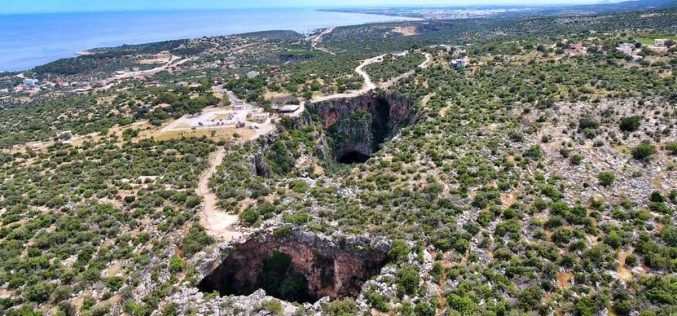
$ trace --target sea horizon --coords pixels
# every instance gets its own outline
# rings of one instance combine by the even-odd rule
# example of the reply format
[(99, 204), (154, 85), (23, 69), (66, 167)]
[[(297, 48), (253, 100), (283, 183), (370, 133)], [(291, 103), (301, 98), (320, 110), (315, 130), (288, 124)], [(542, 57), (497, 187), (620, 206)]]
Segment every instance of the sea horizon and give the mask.
[(369, 14), (321, 11), (327, 8), (316, 8), (226, 9), (210, 10), (204, 9), (149, 11), (145, 10), (117, 11), (65, 12), (0, 14), (0, 72), (17, 72), (30, 70), (34, 67), (65, 58), (76, 57), (78, 52), (105, 47), (111, 47), (211, 36), (225, 36), (253, 32), (275, 30), (290, 30), (305, 34), (321, 28), (373, 23), (418, 20), (413, 18)]

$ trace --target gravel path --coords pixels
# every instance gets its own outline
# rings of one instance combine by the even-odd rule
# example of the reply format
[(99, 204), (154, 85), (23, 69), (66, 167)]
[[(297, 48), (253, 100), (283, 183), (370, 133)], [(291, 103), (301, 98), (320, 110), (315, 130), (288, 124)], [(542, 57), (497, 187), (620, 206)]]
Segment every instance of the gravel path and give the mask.
[(230, 214), (220, 209), (217, 204), (218, 199), (215, 193), (212, 192), (209, 187), (209, 181), (216, 172), (218, 167), (223, 161), (225, 154), (225, 150), (223, 147), (210, 154), (209, 159), (209, 168), (204, 171), (200, 177), (196, 194), (203, 198), (202, 209), (199, 214), (201, 226), (207, 231), (210, 236), (227, 241), (240, 237), (242, 233), (233, 228), (239, 219), (238, 216)]

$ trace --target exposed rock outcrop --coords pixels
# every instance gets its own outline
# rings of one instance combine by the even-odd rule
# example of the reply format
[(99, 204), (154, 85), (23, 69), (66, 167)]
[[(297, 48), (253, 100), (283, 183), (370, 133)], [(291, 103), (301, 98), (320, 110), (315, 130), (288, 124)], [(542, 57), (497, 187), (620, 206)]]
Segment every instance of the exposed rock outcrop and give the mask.
[(267, 177), (269, 174), (269, 168), (265, 159), (262, 153), (258, 153), (254, 155), (253, 160), (253, 164), (257, 175), (263, 177)]
[(413, 110), (414, 102), (395, 93), (379, 92), (374, 92), (353, 98), (332, 100), (314, 104), (309, 110), (316, 114), (321, 118), (324, 128), (328, 130), (328, 135), (331, 139), (330, 143), (336, 160), (341, 161), (347, 158), (361, 158), (370, 156), (379, 149), (380, 145), (398, 129), (412, 123), (415, 119), (415, 114)]

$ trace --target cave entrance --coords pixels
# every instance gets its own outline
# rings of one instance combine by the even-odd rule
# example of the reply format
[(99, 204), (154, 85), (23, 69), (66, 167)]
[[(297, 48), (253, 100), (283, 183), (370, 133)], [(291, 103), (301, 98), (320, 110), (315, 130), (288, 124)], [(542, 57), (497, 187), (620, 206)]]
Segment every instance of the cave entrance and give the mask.
[(338, 161), (339, 163), (348, 164), (364, 163), (372, 156), (361, 153), (361, 152), (356, 151), (351, 151), (346, 153), (339, 157)]
[(380, 145), (384, 143), (386, 139), (390, 134), (392, 132), (390, 126), (391, 124), (390, 119), (390, 115), (391, 107), (389, 102), (384, 98), (380, 97), (376, 100), (376, 104), (372, 113), (372, 123), (371, 127), (372, 133), (372, 145), (373, 151), (377, 151), (380, 149)]
[(331, 146), (332, 157), (336, 163), (351, 164), (364, 163), (382, 148), (384, 143), (401, 129), (416, 122), (417, 118), (414, 99), (395, 92), (384, 92), (368, 93), (355, 97), (336, 99), (313, 103), (308, 108), (313, 118), (317, 118), (322, 124), (326, 132), (327, 144)]
[(300, 236), (292, 235), (279, 238), (275, 236), (255, 237), (237, 246), (219, 266), (203, 278), (198, 285), (199, 290), (206, 293), (217, 292), (222, 295), (249, 295), (260, 289), (266, 290), (266, 294), (286, 301), (302, 303), (313, 303), (323, 297), (337, 298), (358, 296), (365, 281), (377, 274), (387, 261), (387, 249), (374, 249), (360, 245), (352, 245), (346, 242), (339, 243)]
[(269, 295), (289, 301), (293, 301), (301, 303), (308, 302), (313, 302), (317, 300), (314, 296), (310, 295), (308, 287), (308, 281), (302, 273), (294, 269), (291, 263), (292, 259), (289, 255), (277, 252), (264, 260), (263, 269), (257, 278), (257, 283), (256, 287), (264, 289)]

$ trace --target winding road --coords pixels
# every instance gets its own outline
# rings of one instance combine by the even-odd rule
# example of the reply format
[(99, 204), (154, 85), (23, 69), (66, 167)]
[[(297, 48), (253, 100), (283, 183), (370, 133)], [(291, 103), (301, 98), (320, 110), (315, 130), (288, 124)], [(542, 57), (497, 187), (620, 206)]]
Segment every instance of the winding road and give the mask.
[[(239, 216), (226, 212), (218, 207), (218, 198), (214, 192), (212, 192), (209, 186), (209, 181), (216, 173), (225, 156), (225, 148), (221, 147), (216, 151), (211, 153), (209, 157), (209, 167), (201, 174), (196, 194), (202, 198), (202, 208), (199, 214), (201, 226), (207, 231), (209, 235), (218, 239), (225, 241), (233, 240), (243, 236), (243, 232), (237, 229), (239, 220)], [(354, 71), (364, 78), (364, 83), (361, 89), (345, 93), (335, 94), (317, 98), (311, 102), (314, 103), (336, 99), (356, 97), (362, 95), (379, 87), (386, 88), (405, 78), (415, 74), (415, 69), (394, 78), (384, 83), (378, 85), (373, 82), (364, 68), (368, 65), (383, 61), (384, 54), (363, 61)], [(432, 56), (428, 53), (425, 54), (426, 60), (417, 68), (427, 68), (432, 60)]]
[[(379, 87), (382, 89), (387, 89), (398, 82), (415, 74), (416, 69), (413, 69), (389, 80), (380, 84)], [(425, 60), (422, 64), (417, 67), (423, 69), (424, 69), (428, 67), (428, 66), (432, 60), (432, 56), (428, 53), (426, 53), (425, 56)]]
[(323, 30), (323, 31), (316, 35), (308, 37), (306, 40), (310, 41), (313, 49), (316, 49), (332, 55), (336, 55), (336, 54), (327, 48), (318, 46), (322, 43), (322, 42), (325, 36), (329, 35), (330, 34), (334, 31), (335, 27), (331, 27)]
[[(363, 85), (359, 90), (355, 90), (348, 92), (319, 97), (313, 100), (312, 103), (316, 103), (330, 100), (356, 97), (364, 94), (377, 88), (387, 89), (394, 84), (414, 74), (415, 73), (415, 69), (398, 76), (386, 82), (382, 83), (377, 86), (371, 79), (367, 72), (365, 71), (365, 67), (372, 64), (382, 62), (386, 54), (384, 54), (365, 60), (353, 71), (363, 77), (364, 81)], [(423, 69), (427, 68), (432, 60), (432, 55), (425, 53), (425, 61), (417, 67)]]
[(348, 92), (344, 93), (339, 93), (326, 96), (318, 97), (311, 102), (314, 103), (337, 99), (346, 98), (356, 97), (366, 93), (376, 88), (376, 86), (373, 82), (370, 77), (364, 69), (368, 65), (383, 61), (385, 54), (384, 54), (363, 61), (354, 71), (364, 78), (364, 83), (361, 89)]
[(101, 91), (110, 89), (114, 85), (118, 82), (122, 80), (133, 78), (141, 76), (151, 76), (163, 71), (167, 70), (171, 67), (178, 66), (185, 63), (197, 59), (194, 57), (181, 59), (179, 56), (172, 55), (169, 59), (166, 64), (157, 67), (152, 69), (135, 71), (129, 71), (117, 74), (109, 78), (102, 81), (103, 86), (94, 90)]

